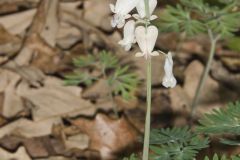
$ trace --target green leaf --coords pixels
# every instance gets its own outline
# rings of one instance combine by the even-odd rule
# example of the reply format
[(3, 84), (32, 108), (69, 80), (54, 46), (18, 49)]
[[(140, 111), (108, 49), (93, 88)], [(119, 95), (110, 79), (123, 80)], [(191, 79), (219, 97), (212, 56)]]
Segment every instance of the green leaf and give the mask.
[(89, 54), (86, 56), (81, 56), (77, 58), (73, 59), (73, 62), (74, 66), (79, 67), (88, 67), (94, 65), (96, 61), (96, 57), (94, 57), (94, 55)]
[(238, 102), (234, 103), (230, 103), (227, 107), (227, 108), (214, 109), (212, 112), (213, 113), (208, 113), (206, 114), (199, 120), (200, 126), (197, 127), (197, 131), (207, 134), (232, 134), (239, 135), (240, 133), (240, 103)]
[(139, 81), (136, 74), (130, 72), (128, 66), (124, 66), (126, 67), (118, 67), (113, 74), (109, 77), (108, 81), (113, 90), (114, 94), (116, 95), (120, 94), (123, 98), (127, 100), (132, 98), (134, 97), (134, 93), (139, 82)]
[(70, 75), (66, 75), (65, 77), (64, 84), (67, 85), (78, 85), (82, 83), (88, 86), (92, 84), (96, 79), (97, 81), (97, 78), (92, 76), (87, 73), (81, 72), (74, 72), (74, 73)]
[(240, 156), (239, 155), (231, 156), (231, 158), (227, 158), (225, 155), (221, 156), (220, 156), (215, 153), (213, 157), (212, 158), (212, 159), (207, 156), (203, 159), (206, 160), (240, 160)]
[(124, 160), (139, 160), (139, 159), (136, 154), (135, 155), (134, 153), (129, 156), (131, 157), (126, 157), (122, 159)]
[(235, 51), (240, 52), (240, 44), (239, 46), (240, 42), (240, 37), (233, 37), (227, 40), (227, 45), (230, 49)]
[(150, 142), (150, 148), (153, 154), (151, 155), (151, 159), (158, 160), (191, 160), (196, 156), (199, 151), (200, 150), (207, 147), (209, 142), (207, 138), (205, 138), (201, 139), (198, 135), (191, 133), (189, 129), (186, 127), (182, 128), (172, 128), (153, 130), (151, 131)]
[(169, 6), (168, 5), (166, 9), (160, 17), (159, 23), (157, 24), (160, 30), (167, 31), (181, 32), (185, 32), (189, 35), (194, 35), (205, 31), (204, 25), (199, 21), (191, 18), (191, 12), (183, 8), (182, 6), (178, 5), (175, 7)]
[(118, 60), (114, 55), (113, 57), (112, 53), (105, 51), (103, 51), (99, 53), (99, 60), (100, 62), (104, 67), (106, 69), (114, 68), (118, 66)]
[(168, 32), (182, 32), (186, 33), (191, 36), (201, 33), (207, 34), (208, 30), (212, 30), (214, 37), (220, 35), (221, 38), (229, 37), (234, 35), (234, 32), (238, 31), (240, 26), (240, 12), (235, 8), (240, 4), (239, 0), (227, 0), (232, 2), (226, 3), (212, 3), (216, 5), (206, 3), (206, 1), (202, 0), (180, 0), (180, 3), (175, 6), (167, 6), (163, 13), (159, 16), (160, 18), (157, 24), (160, 30)]

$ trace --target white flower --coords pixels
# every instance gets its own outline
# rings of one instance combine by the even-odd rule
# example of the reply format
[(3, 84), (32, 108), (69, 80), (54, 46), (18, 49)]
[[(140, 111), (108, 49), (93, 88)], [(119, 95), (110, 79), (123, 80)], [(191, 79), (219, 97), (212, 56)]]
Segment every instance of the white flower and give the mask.
[(135, 36), (135, 21), (133, 20), (131, 20), (127, 22), (124, 27), (124, 36), (123, 40), (119, 41), (118, 43), (125, 48), (125, 51), (129, 51), (132, 45), (132, 43), (136, 43)]
[[(138, 19), (141, 18), (141, 19), (146, 17), (145, 5), (144, 0), (140, 0), (137, 5), (136, 8), (138, 12), (138, 15), (135, 14), (134, 17)], [(152, 15), (153, 12), (157, 5), (157, 0), (149, 0), (149, 8), (150, 20), (153, 20), (157, 18), (157, 17), (156, 15)]]
[(173, 74), (173, 63), (172, 56), (171, 52), (168, 52), (168, 55), (167, 53), (164, 66), (165, 76), (164, 74), (162, 85), (167, 88), (170, 88), (168, 87), (172, 88), (176, 86), (177, 82)]
[(111, 22), (112, 27), (116, 27), (117, 26), (118, 28), (122, 28), (123, 27), (125, 23), (125, 19), (127, 19), (131, 17), (131, 15), (127, 14), (134, 8), (135, 8), (139, 1), (140, 0), (117, 0), (116, 5), (110, 4), (110, 8), (113, 13), (115, 13)]
[(142, 52), (140, 52), (136, 53), (135, 57), (140, 57), (144, 56), (146, 59), (150, 57), (151, 56), (156, 56), (160, 54), (156, 51), (153, 52), (154, 47), (157, 39), (158, 33), (158, 29), (154, 26), (150, 26), (147, 28), (146, 28), (142, 26), (138, 26), (135, 31), (136, 40)]

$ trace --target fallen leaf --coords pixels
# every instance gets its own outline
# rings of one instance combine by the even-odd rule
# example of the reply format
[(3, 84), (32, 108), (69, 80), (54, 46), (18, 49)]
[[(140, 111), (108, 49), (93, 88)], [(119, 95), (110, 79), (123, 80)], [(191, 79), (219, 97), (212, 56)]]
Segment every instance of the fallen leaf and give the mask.
[(65, 143), (66, 150), (67, 149), (79, 149), (83, 150), (88, 148), (89, 144), (89, 137), (85, 134), (78, 134), (76, 135), (67, 137), (67, 138), (64, 143)]
[(7, 151), (3, 150), (5, 149), (0, 148), (0, 154), (1, 160), (9, 160), (13, 159), (20, 160), (31, 160), (31, 159), (27, 153), (25, 148), (23, 147), (19, 147), (17, 151), (15, 153), (11, 153)]
[(47, 119), (40, 121), (37, 122), (33, 121), (24, 118), (20, 118), (22, 119), (19, 119), (9, 123), (6, 125), (0, 128), (0, 138), (4, 137), (6, 135), (11, 135), (22, 136), (27, 138), (45, 136), (51, 134), (52, 130), (52, 126), (55, 124), (57, 124), (61, 123), (61, 119), (57, 118)]
[(120, 119), (118, 119), (114, 120), (102, 114), (97, 114), (94, 120), (89, 120), (82, 118), (80, 118), (76, 120), (72, 120), (71, 123), (76, 126), (89, 136), (90, 140), (90, 149), (99, 151), (102, 157), (102, 159), (114, 159), (114, 158), (117, 154), (134, 146), (132, 144), (136, 144), (138, 137), (138, 133), (134, 128), (127, 120), (123, 115)]
[(0, 93), (3, 92), (4, 96), (3, 102), (2, 115), (7, 118), (13, 117), (14, 116), (18, 113), (24, 109), (24, 105), (23, 101), (20, 96), (17, 95), (16, 91), (16, 87), (20, 80), (21, 79), (20, 76), (14, 73), (7, 70), (0, 70), (0, 78), (1, 76), (0, 83)]
[(51, 157), (42, 159), (33, 159), (36, 160), (72, 160), (72, 159), (59, 156), (53, 156), (55, 157)]
[(74, 86), (64, 86), (62, 81), (56, 78), (52, 77), (46, 77), (43, 87), (35, 88), (30, 88), (30, 87), (27, 83), (21, 82), (18, 87), (17, 91), (18, 95), (19, 95), (24, 98), (31, 102), (35, 107), (31, 108), (32, 110), (32, 114), (33, 118), (35, 121), (44, 120), (50, 117), (72, 116), (81, 115), (92, 115), (96, 112), (96, 107), (88, 101), (81, 98), (80, 91), (81, 93), (81, 88)]

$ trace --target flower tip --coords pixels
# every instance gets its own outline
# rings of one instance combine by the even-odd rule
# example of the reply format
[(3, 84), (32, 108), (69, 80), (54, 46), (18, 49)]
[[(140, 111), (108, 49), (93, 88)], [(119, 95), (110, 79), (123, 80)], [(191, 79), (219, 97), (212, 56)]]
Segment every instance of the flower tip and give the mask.
[(155, 15), (151, 15), (150, 19), (151, 21), (157, 19), (159, 17)]
[(143, 57), (145, 55), (141, 52), (137, 52), (135, 55), (135, 57)]
[(113, 4), (109, 4), (110, 9), (114, 14), (115, 12), (115, 6)]
[(176, 86), (177, 82), (174, 76), (170, 77), (171, 78), (167, 77), (164, 77), (163, 80), (162, 85), (167, 88), (174, 88)]

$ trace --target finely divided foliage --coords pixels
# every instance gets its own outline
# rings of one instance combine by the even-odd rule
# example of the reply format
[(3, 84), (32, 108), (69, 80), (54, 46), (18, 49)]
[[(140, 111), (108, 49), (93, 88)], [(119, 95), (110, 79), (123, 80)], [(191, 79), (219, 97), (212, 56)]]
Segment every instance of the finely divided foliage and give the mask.
[(206, 156), (204, 159), (205, 160), (240, 160), (240, 156), (231, 156), (231, 158), (227, 158), (225, 155), (221, 156), (216, 155), (218, 154), (213, 154), (215, 155), (212, 157), (212, 159)]
[(151, 159), (154, 160), (191, 160), (195, 158), (197, 153), (202, 149), (208, 147), (208, 143), (209, 143), (207, 138), (201, 138), (197, 135), (190, 132), (190, 130), (186, 127), (182, 128), (174, 128), (170, 129), (168, 128), (166, 129), (152, 130), (151, 135), (150, 144), (150, 148), (152, 151)]
[(181, 5), (172, 6), (168, 6), (161, 16), (160, 15), (160, 20), (158, 24), (160, 30), (180, 32), (184, 32), (190, 35), (194, 35), (200, 33), (205, 33), (210, 29), (214, 35), (218, 35), (222, 37), (232, 36), (233, 32), (237, 31), (240, 24), (239, 17), (240, 19), (240, 13), (236, 7), (239, 5), (239, 0), (219, 0), (219, 5), (213, 6), (207, 3), (203, 0), (180, 0)]
[[(121, 95), (124, 99), (129, 99), (134, 97), (134, 93), (136, 89), (139, 82), (138, 78), (137, 78), (136, 74), (132, 73), (130, 70), (129, 66), (126, 66), (122, 67), (119, 62), (116, 56), (109, 52), (103, 51), (96, 55), (93, 55), (81, 56), (73, 60), (73, 64), (76, 68), (73, 72), (73, 73), (65, 76), (66, 79), (65, 82), (66, 85), (74, 85), (83, 84), (88, 86), (92, 84), (100, 79), (105, 79), (110, 87), (112, 92), (116, 95)], [(95, 73), (100, 72), (97, 74)]]
[[(201, 126), (197, 127), (197, 131), (206, 134), (216, 134), (220, 135), (221, 134), (236, 135), (240, 135), (240, 102), (235, 102), (237, 103), (230, 103), (227, 107), (227, 108), (214, 109), (212, 113), (205, 114), (202, 119), (199, 120), (200, 125)], [(233, 145), (240, 145), (240, 142), (234, 140), (226, 139), (221, 139), (221, 142), (226, 144)]]

